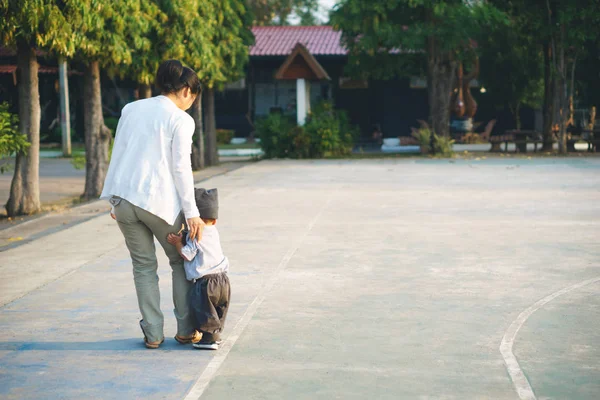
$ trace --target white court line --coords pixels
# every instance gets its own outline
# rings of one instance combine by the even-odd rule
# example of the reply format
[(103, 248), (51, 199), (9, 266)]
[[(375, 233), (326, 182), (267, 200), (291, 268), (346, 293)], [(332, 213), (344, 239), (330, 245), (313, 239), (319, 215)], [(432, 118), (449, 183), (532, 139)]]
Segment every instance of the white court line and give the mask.
[(294, 255), (303, 241), (310, 232), (324, 211), (331, 202), (333, 195), (330, 196), (313, 219), (309, 223), (305, 232), (288, 251), (276, 268), (270, 279), (247, 309), (246, 311), (221, 346), (216, 355), (209, 363), (201, 375), (187, 394), (183, 400), (196, 400), (200, 398), (224, 361), (240, 336), (278, 279), (282, 271), (287, 265)]
[(536, 400), (536, 397), (529, 382), (512, 351), (515, 339), (519, 331), (529, 317), (535, 312), (549, 302), (562, 295), (574, 290), (596, 282), (600, 281), (600, 277), (596, 277), (573, 285), (560, 290), (543, 298), (522, 312), (512, 324), (510, 325), (503, 338), (499, 349), (504, 359), (505, 365), (517, 392), (521, 400)]

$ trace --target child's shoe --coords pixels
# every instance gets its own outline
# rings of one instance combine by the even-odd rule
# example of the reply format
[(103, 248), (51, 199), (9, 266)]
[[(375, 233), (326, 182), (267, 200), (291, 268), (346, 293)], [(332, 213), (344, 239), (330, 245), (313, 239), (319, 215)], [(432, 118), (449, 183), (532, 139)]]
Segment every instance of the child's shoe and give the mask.
[(193, 347), (197, 349), (212, 350), (218, 350), (219, 346), (219, 345), (221, 341), (206, 341), (202, 340), (197, 343), (192, 343)]

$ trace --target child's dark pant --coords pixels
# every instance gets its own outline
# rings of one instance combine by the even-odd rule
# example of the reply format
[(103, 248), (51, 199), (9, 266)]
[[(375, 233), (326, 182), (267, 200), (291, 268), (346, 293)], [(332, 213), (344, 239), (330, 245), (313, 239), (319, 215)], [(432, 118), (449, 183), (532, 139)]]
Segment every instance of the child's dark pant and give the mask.
[(220, 339), (220, 334), (223, 329), (230, 301), (230, 283), (226, 273), (215, 274), (207, 275), (196, 281), (190, 292), (190, 302), (192, 313), (195, 319), (195, 328), (199, 331), (203, 333), (203, 341), (215, 341)]

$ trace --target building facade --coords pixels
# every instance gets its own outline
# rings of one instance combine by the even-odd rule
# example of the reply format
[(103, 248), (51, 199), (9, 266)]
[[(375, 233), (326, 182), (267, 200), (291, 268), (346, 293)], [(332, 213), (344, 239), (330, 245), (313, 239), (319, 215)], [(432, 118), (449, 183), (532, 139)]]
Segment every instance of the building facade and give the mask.
[[(254, 129), (254, 123), (272, 112), (280, 112), (291, 117), (297, 117), (298, 107), (298, 84), (292, 67), (280, 72), (286, 63), (299, 68), (308, 63), (294, 58), (294, 51), (300, 44), (326, 73), (327, 79), (307, 79), (310, 88), (308, 96), (312, 105), (324, 100), (333, 102), (336, 108), (346, 110), (352, 123), (358, 126), (364, 138), (368, 138), (377, 126), (386, 137), (409, 135), (411, 126), (416, 126), (416, 119), (427, 119), (427, 91), (421, 80), (402, 78), (384, 81), (371, 80), (367, 81), (355, 80), (345, 74), (345, 67), (348, 61), (347, 52), (340, 42), (341, 33), (328, 26), (254, 27), (255, 43), (250, 49), (250, 58), (246, 75), (243, 80), (227, 86), (225, 90), (219, 93), (216, 100), (217, 124), (219, 128), (236, 130), (236, 136), (249, 136)], [(288, 72), (288, 79), (280, 74)]]

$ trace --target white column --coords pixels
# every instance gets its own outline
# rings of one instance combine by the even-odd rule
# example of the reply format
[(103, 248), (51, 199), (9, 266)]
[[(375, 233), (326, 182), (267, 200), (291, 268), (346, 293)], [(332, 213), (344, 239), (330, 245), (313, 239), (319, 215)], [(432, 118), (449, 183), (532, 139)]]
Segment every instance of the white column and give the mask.
[(310, 81), (306, 81), (305, 83), (305, 87), (306, 93), (305, 95), (307, 115), (311, 113), (311, 83)]
[(64, 58), (60, 58), (58, 63), (59, 69), (59, 81), (60, 101), (62, 141), (62, 150), (64, 156), (71, 156), (71, 142), (70, 121), (69, 98), (67, 67), (66, 61)]
[(305, 123), (308, 110), (307, 109), (307, 101), (306, 96), (307, 92), (305, 79), (297, 79), (297, 85), (296, 92), (297, 100), (296, 98), (297, 108), (297, 124), (302, 127)]

